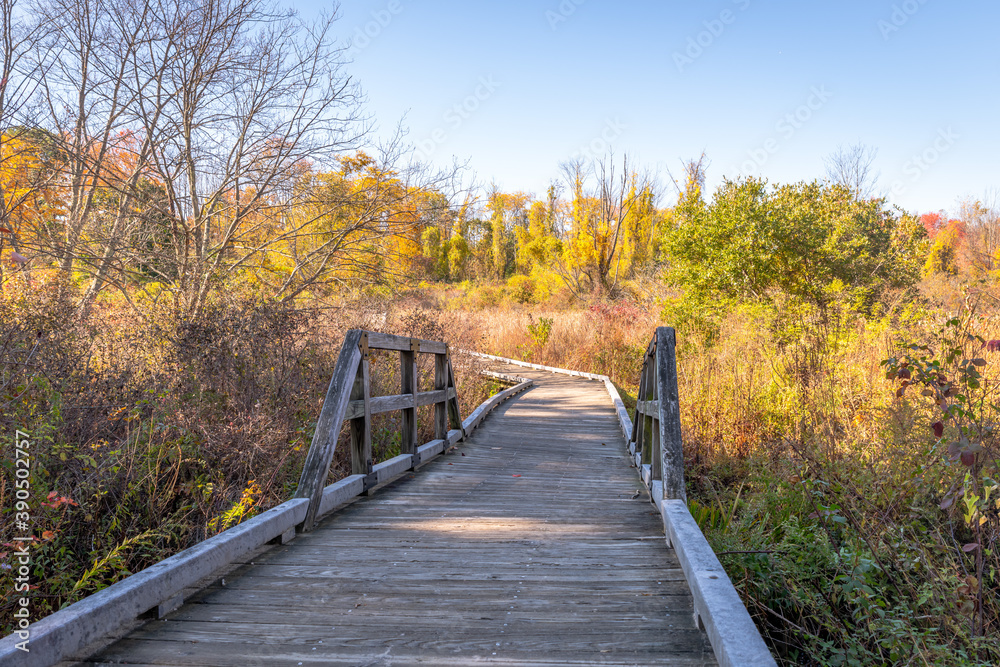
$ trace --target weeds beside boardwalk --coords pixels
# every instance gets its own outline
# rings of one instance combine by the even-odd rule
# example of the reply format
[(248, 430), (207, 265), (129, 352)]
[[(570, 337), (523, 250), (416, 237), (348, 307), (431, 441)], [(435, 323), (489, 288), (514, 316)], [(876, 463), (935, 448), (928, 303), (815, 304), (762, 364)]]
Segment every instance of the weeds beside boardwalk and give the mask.
[[(962, 338), (971, 332), (987, 340), (1000, 338), (1000, 321), (966, 312), (956, 326), (945, 327), (948, 317), (901, 298), (880, 315), (865, 317), (844, 308), (822, 313), (788, 304), (739, 308), (716, 320), (681, 330), (678, 358), (690, 506), (777, 657), (784, 664), (829, 665), (1000, 665), (997, 538), (1000, 533), (996, 454), (991, 423), (997, 416), (994, 382), (997, 362), (980, 341)], [(584, 313), (537, 313), (529, 320), (485, 312), (482, 317), (495, 324), (489, 346), (503, 354), (528, 353), (534, 361), (610, 375), (634, 400), (637, 365), (657, 316), (630, 306), (601, 306)], [(982, 429), (962, 433), (957, 422), (935, 431), (942, 407), (916, 389), (897, 397), (901, 379), (887, 380), (884, 360), (900, 356), (899, 341), (928, 343), (940, 357), (941, 374), (954, 384), (956, 368), (985, 363), (980, 391), (963, 389)], [(948, 453), (948, 442), (977, 439), (979, 447), (971, 467)], [(549, 337), (541, 345), (528, 326), (551, 319)], [(949, 361), (947, 350), (960, 349)]]
[[(993, 440), (995, 353), (966, 334), (1000, 340), (1000, 324), (982, 308), (948, 327), (945, 315), (901, 296), (874, 316), (836, 307), (822, 313), (789, 303), (739, 307), (711, 319), (664, 322), (657, 301), (597, 303), (584, 308), (504, 305), (473, 309), (457, 292), (417, 293), (400, 302), (374, 301), (320, 309), (262, 304), (233, 291), (195, 326), (141, 318), (124, 304), (102, 303), (84, 323), (44, 290), (5, 293), (3, 298), (4, 428), (30, 432), (33, 444), (32, 497), (40, 499), (32, 551), (34, 619), (291, 496), (343, 334), (358, 327), (445, 340), (452, 345), (607, 375), (634, 401), (638, 371), (649, 336), (657, 324), (679, 324), (678, 359), (690, 506), (781, 664), (830, 665), (904, 664), (999, 665), (996, 452)], [(493, 390), (468, 361), (456, 356), (460, 396), (467, 409)], [(386, 421), (377, 440), (380, 459), (390, 457), (399, 443), (395, 425)], [(391, 394), (399, 369), (375, 357), (373, 376)], [(8, 571), (2, 571), (5, 618), (16, 608)], [(4, 510), (12, 506), (13, 487), (6, 481), (0, 489)], [(942, 377), (939, 396), (917, 381)], [(898, 348), (899, 340), (927, 344), (931, 350)], [(346, 472), (346, 459), (337, 459), (331, 478)], [(5, 513), (3, 542), (14, 528)], [(941, 412), (952, 405), (966, 412)]]

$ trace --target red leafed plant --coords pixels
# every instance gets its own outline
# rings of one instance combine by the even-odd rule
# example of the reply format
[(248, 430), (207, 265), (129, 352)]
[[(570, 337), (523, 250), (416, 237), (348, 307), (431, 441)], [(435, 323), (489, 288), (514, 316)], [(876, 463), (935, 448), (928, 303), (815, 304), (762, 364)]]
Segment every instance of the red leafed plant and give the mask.
[(971, 539), (960, 546), (956, 543), (956, 551), (975, 560), (975, 575), (966, 576), (963, 590), (957, 592), (959, 609), (970, 613), (973, 635), (983, 633), (983, 581), (997, 578), (997, 543), (1000, 536), (1000, 485), (997, 481), (996, 441), (1000, 410), (997, 389), (1000, 385), (986, 375), (987, 360), (976, 354), (982, 351), (993, 352), (995, 347), (970, 331), (972, 315), (948, 320), (937, 336), (934, 344), (900, 343), (901, 355), (883, 361), (887, 379), (894, 383), (896, 400), (922, 402), (930, 412), (930, 430), (935, 440), (932, 457), (942, 456), (959, 470), (939, 505), (952, 517), (960, 516)]
[(59, 496), (56, 491), (50, 491), (47, 496), (47, 500), (40, 503), (43, 506), (57, 509), (65, 505), (77, 506), (78, 504), (70, 498), (63, 496)]

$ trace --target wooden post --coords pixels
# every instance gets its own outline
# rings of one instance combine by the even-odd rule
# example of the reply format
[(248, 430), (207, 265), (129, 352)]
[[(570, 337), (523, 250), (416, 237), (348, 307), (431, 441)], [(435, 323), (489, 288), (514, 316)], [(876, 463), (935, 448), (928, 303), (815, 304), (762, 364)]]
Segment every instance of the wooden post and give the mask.
[(651, 471), (651, 480), (662, 480), (662, 452), (659, 421), (659, 395), (658, 384), (656, 380), (656, 353), (654, 348), (651, 352), (646, 369), (647, 379), (646, 383), (648, 400), (657, 405), (655, 410), (651, 409), (647, 411), (644, 427), (649, 443)]
[(296, 498), (308, 498), (310, 502), (302, 527), (303, 532), (313, 527), (341, 427), (350, 397), (351, 384), (357, 373), (362, 354), (360, 346), (362, 331), (352, 330), (347, 333), (318, 419), (316, 428), (295, 495)]
[(448, 401), (448, 410), (452, 427), (462, 431), (462, 437), (465, 438), (466, 434), (462, 421), (456, 382), (450, 357), (447, 357), (447, 371), (448, 375), (447, 388), (455, 390), (455, 396)]
[(645, 399), (646, 393), (647, 369), (649, 362), (648, 351), (641, 370), (639, 386), (637, 394), (637, 402), (632, 431), (632, 441), (634, 444), (634, 452), (642, 452), (644, 445), (644, 426), (645, 422), (644, 411), (642, 403)]
[[(443, 401), (435, 403), (435, 439), (447, 439), (448, 428), (447, 425), (447, 398)], [(435, 354), (435, 390), (447, 390), (447, 385), (448, 367), (446, 354)]]
[(400, 454), (413, 454), (413, 466), (418, 465), (418, 441), (416, 398), (418, 391), (418, 377), (416, 361), (416, 355), (419, 351), (419, 339), (411, 339), (411, 351), (400, 351), (401, 373), (401, 394), (410, 394), (413, 398), (413, 407), (402, 409), (401, 442)]
[[(351, 419), (350, 430), (352, 473), (370, 475), (373, 467), (371, 444), (371, 423), (369, 369), (369, 353), (367, 336), (363, 334), (360, 344), (362, 356), (350, 399), (363, 401), (364, 411), (361, 417)], [(366, 480), (366, 489), (370, 483)]]
[(658, 430), (662, 455), (662, 473), (664, 498), (686, 500), (683, 447), (682, 442), (676, 369), (675, 332), (671, 327), (659, 327), (656, 331), (657, 342), (656, 351), (656, 380), (659, 408), (659, 426)]

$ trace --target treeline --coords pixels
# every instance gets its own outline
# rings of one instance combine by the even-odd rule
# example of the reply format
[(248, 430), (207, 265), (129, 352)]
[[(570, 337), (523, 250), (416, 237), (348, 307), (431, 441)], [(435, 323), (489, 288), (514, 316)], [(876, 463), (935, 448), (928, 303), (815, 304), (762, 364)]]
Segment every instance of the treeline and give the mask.
[(317, 285), (376, 280), (406, 273), (405, 259), (419, 250), (420, 228), (449, 208), (438, 192), (438, 177), (404, 161), (395, 143), (364, 151), (370, 124), (361, 111), (359, 90), (345, 70), (342, 50), (331, 37), (332, 18), (307, 23), (257, 0), (211, 0), (195, 3), (147, 0), (48, 0), (20, 7), (15, 0), (3, 0), (3, 76), (0, 82), (0, 217), (10, 257), (26, 277), (37, 271), (79, 288), (84, 306), (110, 288), (132, 299), (138, 287), (154, 296), (166, 291), (181, 317), (197, 317), (212, 290), (234, 278), (257, 281), (262, 296), (286, 301)]
[[(414, 161), (401, 138), (374, 146), (360, 92), (331, 33), (332, 17), (310, 25), (257, 0), (208, 0), (192, 4), (170, 0), (44, 0), (28, 5), (3, 0), (3, 76), (0, 80), (0, 250), (5, 259), (2, 278), (46, 281), (86, 312), (101, 293), (115, 292), (137, 307), (143, 299), (169, 303), (179, 320), (198, 319), (216, 291), (238, 282), (268, 301), (362, 289), (389, 290), (420, 281), (501, 283), (512, 301), (541, 302), (559, 291), (579, 300), (622, 297), (635, 276), (661, 274), (695, 300), (765, 298), (776, 290), (820, 305), (843, 293), (860, 308), (870, 307), (882, 289), (911, 284), (925, 274), (957, 275), (960, 264), (991, 271), (998, 232), (996, 207), (969, 204), (969, 223), (938, 228), (895, 209), (849, 178), (774, 186), (752, 179), (726, 183), (713, 195), (704, 194), (704, 158), (686, 163), (681, 179), (663, 179), (623, 157), (563, 164), (563, 177), (539, 197), (494, 186), (461, 190), (457, 171), (434, 171)], [(664, 201), (677, 190), (676, 205)]]

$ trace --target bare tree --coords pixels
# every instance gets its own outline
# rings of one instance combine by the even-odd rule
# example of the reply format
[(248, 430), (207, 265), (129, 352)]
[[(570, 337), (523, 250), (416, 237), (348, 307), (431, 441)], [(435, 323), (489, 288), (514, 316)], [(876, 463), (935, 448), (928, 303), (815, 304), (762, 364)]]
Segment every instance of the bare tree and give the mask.
[(981, 276), (986, 276), (1000, 269), (1000, 191), (993, 190), (986, 193), (982, 199), (967, 199), (961, 203), (960, 218), (965, 223), (966, 241), (963, 248), (966, 261), (973, 272)]
[[(48, 63), (48, 54), (40, 40), (45, 25), (26, 13), (16, 0), (0, 0), (0, 229), (0, 250), (7, 238), (16, 252), (21, 249), (18, 235), (22, 230), (16, 215), (21, 209), (31, 206), (34, 197), (51, 181), (51, 174), (38, 163), (34, 132), (38, 122), (35, 105), (39, 74)], [(35, 168), (26, 169), (29, 164), (34, 164)]]
[(591, 164), (587, 171), (581, 161), (564, 164), (563, 170), (573, 197), (572, 216), (564, 243), (565, 249), (557, 267), (570, 289), (579, 296), (588, 291), (595, 291), (614, 297), (620, 292), (620, 280), (630, 272), (635, 259), (644, 257), (643, 249), (651, 243), (655, 224), (655, 204), (660, 191), (652, 174), (637, 171), (627, 154), (623, 158), (619, 169), (612, 154)]
[(876, 195), (876, 190), (880, 173), (873, 168), (879, 149), (860, 143), (849, 146), (840, 145), (834, 153), (824, 159), (828, 179), (834, 183), (838, 183), (850, 189), (858, 200), (869, 199)]
[(683, 188), (674, 176), (668, 171), (670, 177), (678, 194), (678, 205), (682, 205), (686, 201), (704, 201), (704, 195), (703, 190), (705, 185), (708, 167), (710, 163), (704, 150), (697, 159), (693, 158), (683, 162), (684, 182)]
[[(66, 277), (77, 271), (105, 272), (114, 247), (128, 234), (126, 228), (134, 219), (134, 190), (148, 163), (150, 149), (148, 137), (142, 137), (130, 123), (129, 112), (144, 91), (132, 84), (136, 79), (135, 62), (150, 38), (144, 22), (150, 7), (134, 0), (42, 0), (35, 9), (46, 25), (45, 38), (53, 59), (40, 75), (41, 90), (48, 113), (46, 124), (50, 140), (56, 147), (59, 184), (65, 191), (65, 211), (61, 219), (45, 227), (48, 237), (40, 239), (39, 254), (48, 254)], [(92, 286), (90, 297), (98, 291)]]

